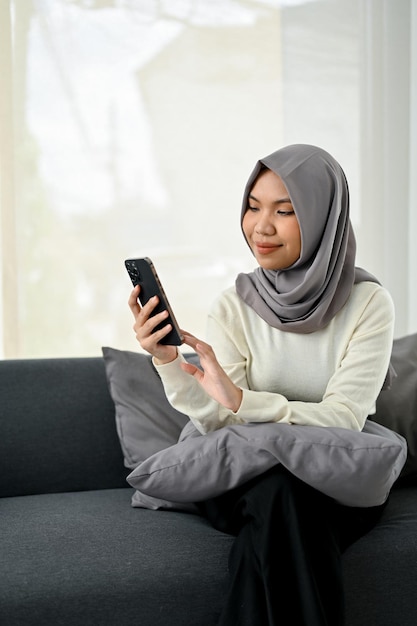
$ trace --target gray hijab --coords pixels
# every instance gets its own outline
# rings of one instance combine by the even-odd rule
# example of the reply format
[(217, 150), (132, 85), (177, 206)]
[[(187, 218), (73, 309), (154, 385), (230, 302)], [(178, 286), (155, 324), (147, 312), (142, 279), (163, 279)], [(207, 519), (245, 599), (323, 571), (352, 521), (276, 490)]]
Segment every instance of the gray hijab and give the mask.
[(349, 193), (347, 181), (342, 169), (336, 160), (324, 150), (311, 145), (297, 144), (285, 147), (258, 161), (246, 185), (242, 205), (241, 222), (248, 206), (248, 196), (259, 174), (265, 167), (279, 175), (286, 187), (300, 226), (302, 246), (299, 259), (290, 267), (280, 270), (266, 270), (260, 267), (250, 274), (239, 274), (236, 280), (237, 294), (271, 326), (288, 332), (311, 333), (326, 326), (347, 301), (354, 283), (365, 281), (378, 282), (374, 276), (355, 266), (356, 243), (349, 216)]
[[(279, 175), (286, 187), (299, 223), (301, 234), (301, 253), (299, 259), (290, 267), (280, 270), (266, 270), (260, 267), (250, 274), (239, 274), (236, 280), (236, 291), (243, 301), (271, 326), (285, 331), (297, 333), (311, 333), (325, 327), (347, 302), (354, 284), (366, 281), (379, 282), (373, 275), (355, 266), (356, 243), (349, 215), (349, 192), (346, 177), (340, 165), (329, 153), (313, 145), (297, 144), (285, 147), (258, 161), (246, 185), (242, 204), (241, 223), (248, 206), (248, 196), (260, 172), (266, 167)], [(396, 373), (391, 363), (383, 387), (388, 389)]]

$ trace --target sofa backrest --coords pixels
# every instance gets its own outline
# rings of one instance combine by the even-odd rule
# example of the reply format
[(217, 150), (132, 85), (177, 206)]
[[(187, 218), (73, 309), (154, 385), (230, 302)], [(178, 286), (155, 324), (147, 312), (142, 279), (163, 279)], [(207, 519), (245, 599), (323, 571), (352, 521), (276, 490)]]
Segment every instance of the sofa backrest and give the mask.
[(115, 408), (109, 393), (103, 359), (98, 357), (82, 358), (0, 360), (0, 497), (31, 494), (127, 487), (125, 479), (128, 472), (125, 468), (115, 425)]

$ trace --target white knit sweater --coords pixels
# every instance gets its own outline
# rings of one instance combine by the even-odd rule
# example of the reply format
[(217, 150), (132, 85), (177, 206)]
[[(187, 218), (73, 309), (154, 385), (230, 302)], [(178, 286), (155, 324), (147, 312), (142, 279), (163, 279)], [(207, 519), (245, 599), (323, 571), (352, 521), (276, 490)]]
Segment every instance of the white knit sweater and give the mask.
[(240, 409), (234, 413), (220, 405), (208, 396), (194, 378), (182, 371), (179, 364), (184, 358), (181, 353), (175, 361), (157, 367), (168, 399), (176, 409), (188, 415), (200, 432), (206, 433), (228, 424), (239, 424), (251, 422), (279, 422), (303, 425), (334, 426), (357, 430), (362, 429), (367, 416), (375, 411), (375, 402), (383, 384), (388, 367), (392, 348), (394, 313), (392, 300), (386, 289), (374, 283), (363, 282), (354, 286), (349, 300), (326, 328), (310, 334), (286, 332), (271, 327), (240, 299), (233, 287), (223, 292), (214, 304), (208, 320), (207, 341), (211, 344), (220, 363), (231, 378), (244, 391)]

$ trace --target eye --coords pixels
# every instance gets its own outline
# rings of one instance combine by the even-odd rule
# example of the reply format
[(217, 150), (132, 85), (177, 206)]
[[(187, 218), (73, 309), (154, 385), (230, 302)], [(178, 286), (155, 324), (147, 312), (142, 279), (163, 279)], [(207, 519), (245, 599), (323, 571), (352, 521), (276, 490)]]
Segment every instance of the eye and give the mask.
[(260, 210), (259, 209), (258, 207), (251, 206), (249, 205), (247, 209), (248, 210), (252, 212), (256, 212)]
[(292, 210), (278, 210), (277, 213), (278, 215), (283, 216), (289, 216), (294, 215), (294, 211)]

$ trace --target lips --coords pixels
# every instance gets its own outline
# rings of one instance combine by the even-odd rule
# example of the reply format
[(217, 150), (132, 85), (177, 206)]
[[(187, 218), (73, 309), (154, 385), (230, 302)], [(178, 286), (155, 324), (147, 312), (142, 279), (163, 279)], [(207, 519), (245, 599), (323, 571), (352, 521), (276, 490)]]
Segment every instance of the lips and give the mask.
[(256, 249), (259, 254), (268, 254), (276, 250), (283, 245), (281, 244), (268, 244), (260, 242), (254, 242), (254, 245)]

